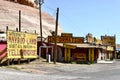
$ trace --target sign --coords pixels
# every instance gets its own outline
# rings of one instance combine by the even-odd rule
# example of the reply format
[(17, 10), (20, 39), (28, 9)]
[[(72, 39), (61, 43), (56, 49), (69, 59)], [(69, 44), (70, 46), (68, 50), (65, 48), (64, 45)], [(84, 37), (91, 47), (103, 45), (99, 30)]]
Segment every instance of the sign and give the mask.
[(91, 33), (88, 33), (86, 37), (87, 38), (87, 42), (90, 43), (94, 42), (93, 41), (93, 38)]
[[(57, 43), (84, 43), (84, 38), (82, 37), (65, 37), (57, 36)], [(55, 39), (55, 37), (53, 36), (48, 36), (48, 42), (54, 43)]]
[(103, 43), (103, 45), (108, 45), (115, 46), (115, 37), (113, 36), (101, 36), (101, 39)]
[(110, 51), (114, 51), (114, 48), (111, 46), (107, 46), (107, 50)]
[(73, 36), (72, 33), (61, 33), (61, 36), (64, 37), (72, 37)]
[(84, 53), (74, 53), (73, 55), (75, 60), (78, 61), (86, 61), (86, 54)]
[(11, 30), (7, 31), (7, 54), (8, 52), (7, 57), (10, 58), (37, 58), (37, 35), (35, 34), (30, 34), (21, 32), (9, 31)]

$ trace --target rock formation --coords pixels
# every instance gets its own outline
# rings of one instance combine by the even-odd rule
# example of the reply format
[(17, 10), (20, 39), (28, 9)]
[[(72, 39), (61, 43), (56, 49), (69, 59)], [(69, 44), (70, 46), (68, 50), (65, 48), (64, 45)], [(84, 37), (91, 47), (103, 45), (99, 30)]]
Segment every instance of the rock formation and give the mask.
[[(7, 25), (9, 29), (14, 30), (19, 27), (19, 10), (21, 10), (21, 29), (23, 32), (26, 31), (30, 33), (36, 32), (35, 31), (35, 29), (37, 33), (40, 34), (39, 19), (39, 10), (35, 8), (28, 6), (20, 4), (19, 3), (21, 3), (19, 1), (30, 1), (32, 3), (33, 0), (14, 0), (10, 1), (11, 0), (7, 1), (9, 0), (0, 0), (0, 31), (6, 31), (6, 27)], [(49, 14), (45, 12), (42, 12), (42, 16), (43, 32), (43, 37), (47, 37), (47, 36), (52, 34), (50, 32), (55, 30), (55, 19)], [(58, 34), (60, 35), (63, 31), (63, 30), (60, 26), (59, 24), (58, 29)], [(14, 2), (12, 1), (16, 1)], [(17, 2), (18, 2), (19, 2), (18, 4)]]

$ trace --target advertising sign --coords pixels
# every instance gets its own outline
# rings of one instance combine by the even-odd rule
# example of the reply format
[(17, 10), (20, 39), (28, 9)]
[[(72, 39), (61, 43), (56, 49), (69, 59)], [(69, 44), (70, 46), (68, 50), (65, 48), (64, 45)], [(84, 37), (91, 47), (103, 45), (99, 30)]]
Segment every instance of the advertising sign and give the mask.
[(74, 55), (73, 55), (75, 60), (80, 61), (86, 61), (86, 54), (84, 53), (74, 53)]
[[(57, 43), (84, 43), (84, 38), (82, 37), (65, 37), (57, 36)], [(54, 43), (55, 39), (54, 36), (48, 36), (48, 42)]]
[(61, 33), (61, 36), (64, 37), (72, 37), (74, 35), (71, 33)]
[(101, 39), (104, 45), (108, 45), (115, 46), (115, 37), (113, 36), (101, 36)]
[(7, 31), (7, 58), (37, 58), (37, 35), (35, 34), (30, 34), (21, 32), (9, 31), (11, 30)]
[(87, 41), (88, 43), (92, 43), (93, 42), (93, 38), (91, 33), (88, 33), (87, 37), (86, 35)]

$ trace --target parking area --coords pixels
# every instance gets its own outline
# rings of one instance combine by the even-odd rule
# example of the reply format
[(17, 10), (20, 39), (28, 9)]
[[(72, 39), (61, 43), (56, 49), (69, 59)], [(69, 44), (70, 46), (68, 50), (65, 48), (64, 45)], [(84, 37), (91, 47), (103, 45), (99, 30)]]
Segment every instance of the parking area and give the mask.
[[(29, 64), (13, 65), (9, 66), (9, 68), (14, 68), (18, 69), (18, 71), (25, 73), (30, 73), (32, 76), (32, 74), (37, 75), (44, 76), (46, 80), (62, 80), (60, 79), (65, 80), (108, 80), (108, 76), (109, 78), (109, 80), (113, 80), (113, 78), (114, 77), (119, 77), (120, 71), (120, 60), (116, 60), (112, 63), (108, 63), (92, 64), (91, 65), (85, 64), (72, 64), (60, 63), (54, 64), (52, 63), (42, 62), (38, 60), (37, 60), (35, 61), (34, 61)], [(42, 78), (41, 76), (41, 80), (45, 80)], [(113, 77), (112, 77), (110, 76), (114, 76)], [(115, 79), (118, 80), (120, 79)]]

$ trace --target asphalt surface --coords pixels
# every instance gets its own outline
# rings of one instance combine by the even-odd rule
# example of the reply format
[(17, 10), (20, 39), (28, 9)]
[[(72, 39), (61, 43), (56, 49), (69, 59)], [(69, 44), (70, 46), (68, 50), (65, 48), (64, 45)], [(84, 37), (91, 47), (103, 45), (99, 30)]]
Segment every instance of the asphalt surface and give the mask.
[(13, 67), (13, 66), (7, 67), (0, 67), (0, 80), (120, 80), (120, 61), (115, 61), (114, 63), (106, 64), (94, 64), (90, 65), (80, 64), (66, 64), (58, 63), (55, 65), (51, 63), (52, 64), (44, 63), (33, 63), (29, 64), (21, 65), (14, 66), (15, 69), (15, 67), (19, 68), (18, 70), (11, 68), (9, 67)]

